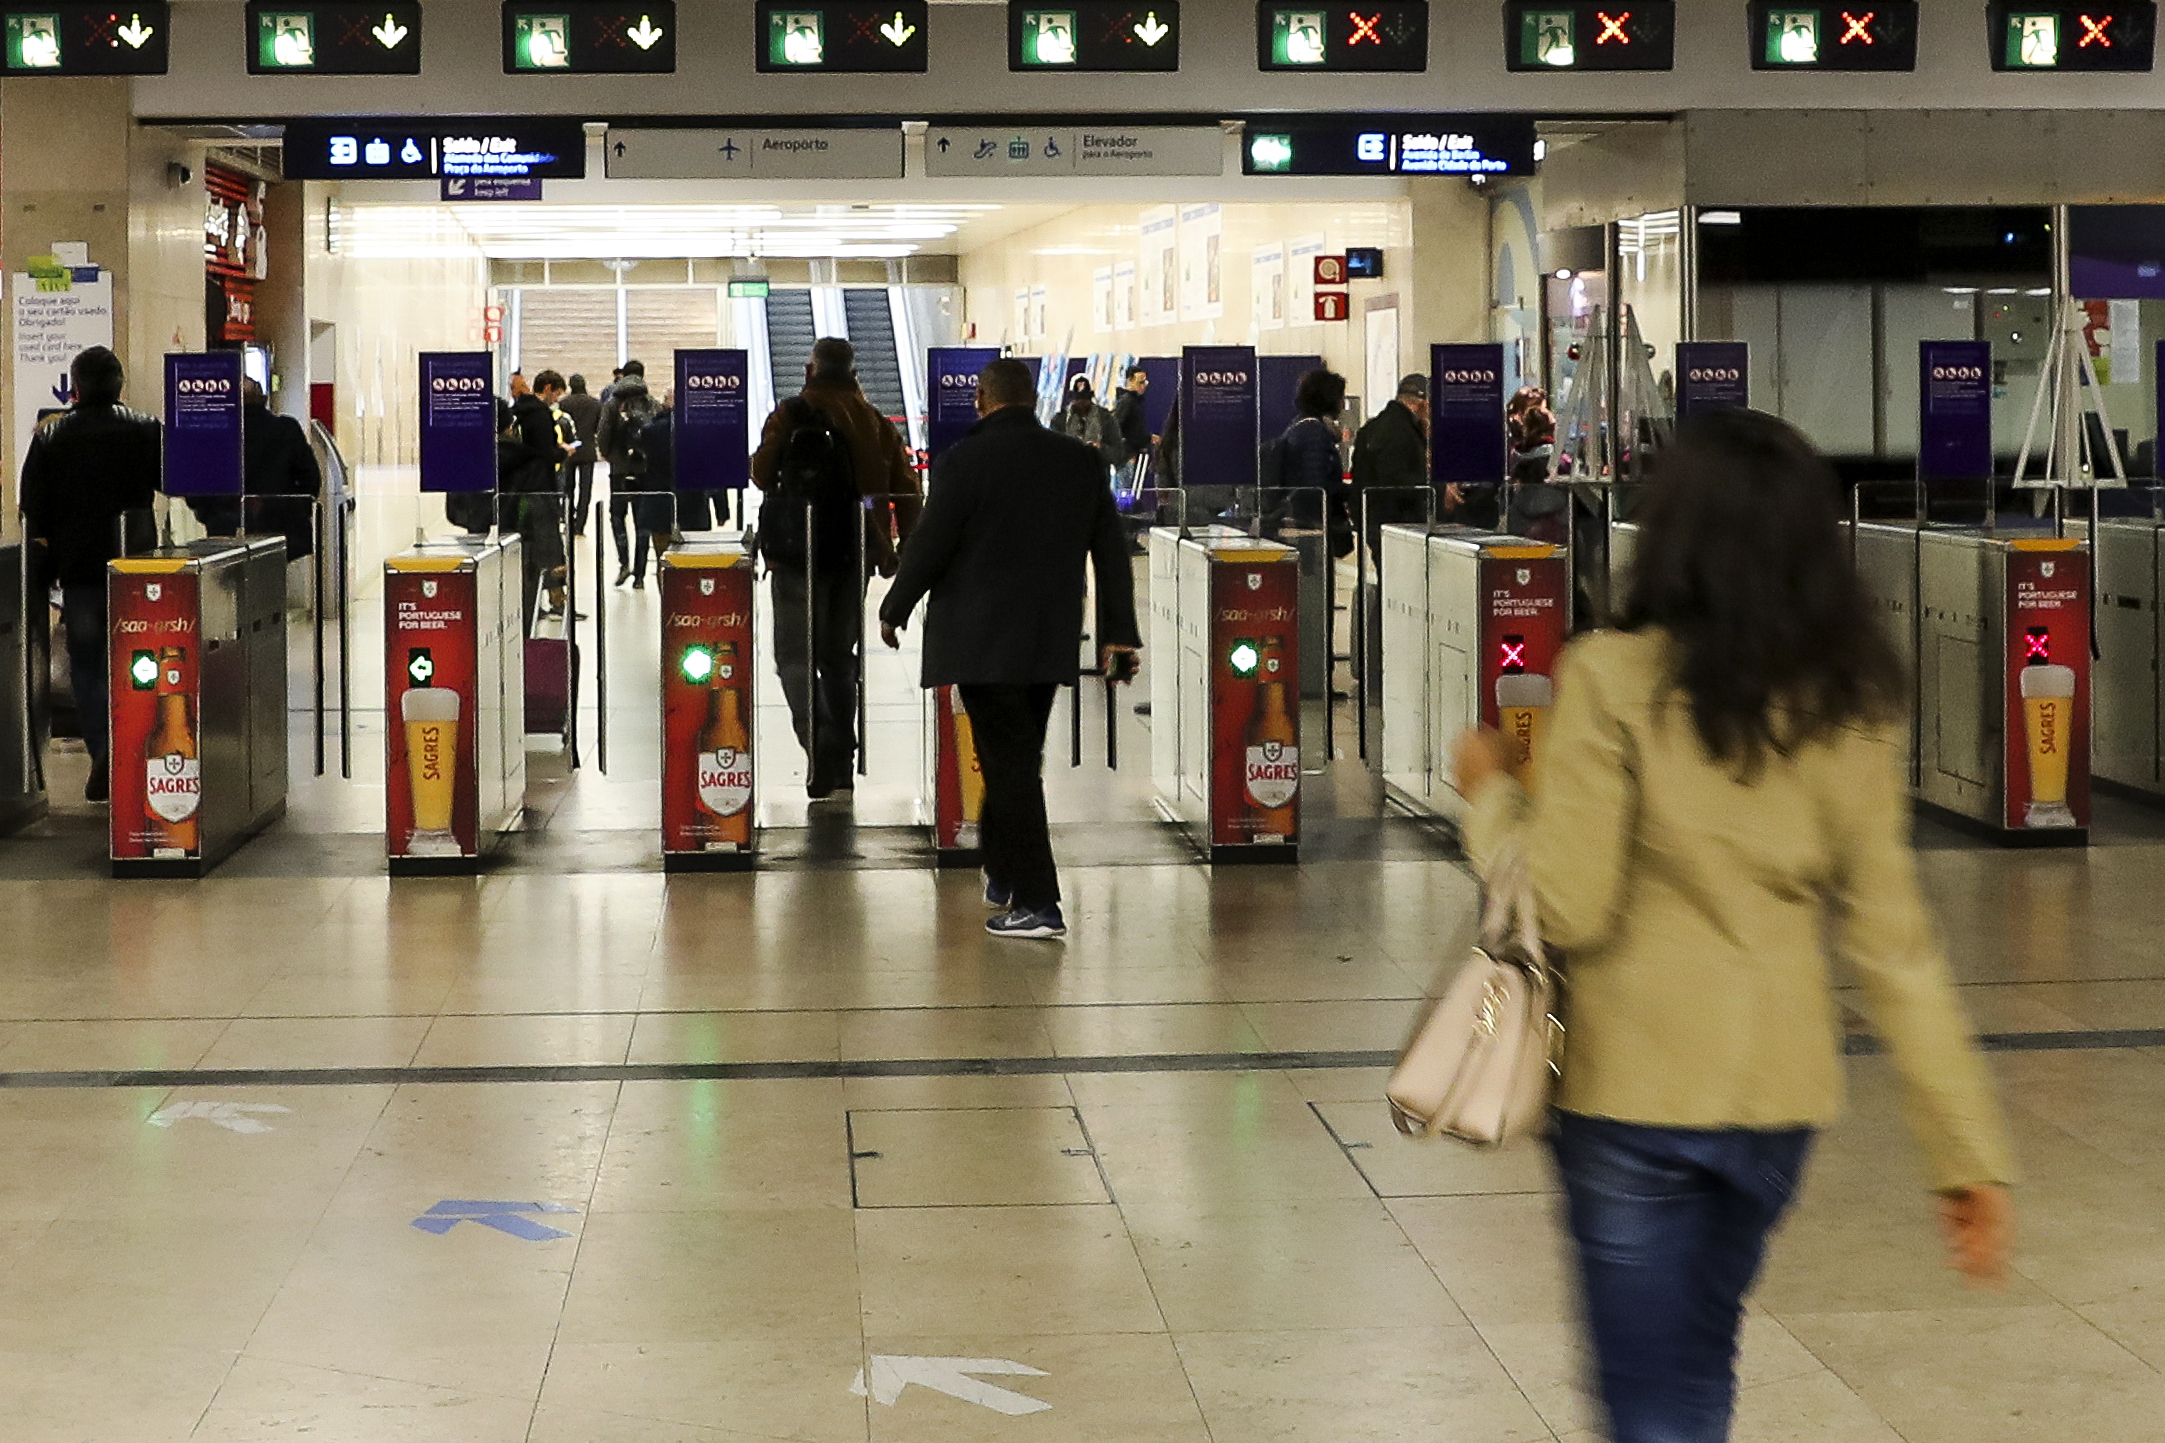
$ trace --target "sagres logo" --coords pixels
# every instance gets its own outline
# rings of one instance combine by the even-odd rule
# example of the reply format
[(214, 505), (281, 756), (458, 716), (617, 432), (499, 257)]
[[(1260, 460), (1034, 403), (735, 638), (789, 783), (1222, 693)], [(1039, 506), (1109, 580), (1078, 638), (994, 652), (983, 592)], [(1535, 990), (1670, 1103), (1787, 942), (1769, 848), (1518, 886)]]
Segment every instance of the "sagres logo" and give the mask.
[(2050, 579), (2055, 575), (2056, 565), (2053, 561), (2045, 561), (2040, 564), (2040, 574), (2043, 579)]
[(1515, 572), (1517, 584), (1522, 586), (1530, 584), (1532, 573), (1529, 568), (1520, 568)]
[(1263, 581), (1262, 574), (1257, 572), (1246, 573), (1245, 582), (1248, 589), (1252, 591), (1260, 591)]
[(439, 583), (433, 579), (425, 579), (422, 583), (421, 589), (424, 597), (432, 599), (438, 595)]
[(144, 593), (147, 600), (155, 603), (161, 599), (163, 589), (161, 583), (154, 582), (146, 584)]
[(716, 583), (713, 577), (701, 577), (699, 583), (699, 588), (702, 595), (710, 596), (714, 594)]

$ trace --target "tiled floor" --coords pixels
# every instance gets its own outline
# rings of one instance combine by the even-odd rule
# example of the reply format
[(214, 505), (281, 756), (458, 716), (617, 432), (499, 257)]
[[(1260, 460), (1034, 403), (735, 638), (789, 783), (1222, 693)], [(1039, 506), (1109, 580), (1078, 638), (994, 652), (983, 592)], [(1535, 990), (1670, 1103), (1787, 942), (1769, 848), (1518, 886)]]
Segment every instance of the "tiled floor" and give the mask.
[[(1594, 1438), (1549, 1168), (1537, 1147), (1488, 1156), (1400, 1139), (1380, 1107), (1381, 1067), (1469, 930), (1469, 881), (1422, 833), (1366, 816), (1355, 765), (1336, 768), (1337, 829), (1301, 868), (1201, 870), (1148, 826), (1132, 775), (1062, 774), (1071, 939), (1036, 945), (986, 939), (973, 877), (924, 870), (912, 839), (828, 814), (775, 841), (780, 866), (748, 876), (663, 878), (631, 817), (644, 790), (633, 711), (612, 773), (537, 777), (537, 834), (485, 880), (387, 880), (369, 846), (370, 783), (304, 782), (290, 820), (202, 883), (111, 883), (97, 873), (95, 818), (70, 808), (0, 857), (0, 1199), (0, 1439), (7, 1443), (696, 1443), (971, 1443), (1338, 1443), (1375, 1438), (1484, 1443)], [(2026, 1168), (2017, 1277), (2000, 1293), (1966, 1292), (1946, 1274), (1886, 1061), (1852, 1060), (1853, 1113), (1827, 1137), (1753, 1306), (1738, 1434), (1747, 1443), (2045, 1443), (2165, 1439), (2165, 1049), (2100, 1031), (2165, 1028), (2165, 827), (2122, 805), (2087, 852), (1998, 852), (1933, 828), (1921, 864), (1978, 1025), (2035, 1048), (1994, 1054)], [(457, 1069), (526, 1069), (492, 1082)]]

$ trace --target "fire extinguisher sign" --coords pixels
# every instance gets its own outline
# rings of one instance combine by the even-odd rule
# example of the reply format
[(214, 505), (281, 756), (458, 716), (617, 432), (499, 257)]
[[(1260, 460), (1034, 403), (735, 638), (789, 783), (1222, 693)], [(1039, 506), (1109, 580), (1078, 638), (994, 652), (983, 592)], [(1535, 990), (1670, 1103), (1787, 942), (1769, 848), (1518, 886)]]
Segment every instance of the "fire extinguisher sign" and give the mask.
[(200, 859), (201, 778), (198, 724), (199, 578), (179, 561), (147, 558), (115, 562), (109, 577), (110, 855), (113, 860), (186, 861)]
[(685, 548), (668, 552), (661, 569), (662, 605), (663, 764), (661, 810), (665, 860), (680, 867), (693, 855), (710, 867), (748, 860), (754, 849), (755, 819), (752, 664), (753, 569), (739, 548)]
[(1298, 565), (1291, 552), (1272, 552), (1252, 561), (1232, 552), (1219, 556), (1212, 568), (1213, 666), (1210, 834), (1212, 847), (1292, 847), (1298, 842), (1301, 771), (1298, 597)]

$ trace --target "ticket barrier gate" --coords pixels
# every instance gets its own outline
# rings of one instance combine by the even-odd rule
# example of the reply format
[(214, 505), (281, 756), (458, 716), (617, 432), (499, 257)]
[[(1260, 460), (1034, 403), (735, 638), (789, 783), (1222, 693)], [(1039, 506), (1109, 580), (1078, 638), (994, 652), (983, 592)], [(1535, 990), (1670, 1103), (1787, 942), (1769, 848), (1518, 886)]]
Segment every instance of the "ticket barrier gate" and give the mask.
[(753, 561), (740, 541), (676, 543), (659, 559), (659, 583), (663, 614), (661, 636), (661, 817), (664, 870), (670, 872), (741, 870), (753, 866), (757, 848), (753, 711)]
[(1410, 812), (1457, 823), (1465, 811), (1450, 765), (1451, 748), (1462, 731), (1481, 726), (1501, 729), (1515, 747), (1514, 771), (1523, 778), (1537, 748), (1553, 698), (1553, 672), (1568, 631), (1571, 576), (1563, 547), (1453, 526), (1392, 525), (1382, 528), (1381, 757), (1386, 797)]
[(925, 736), (922, 751), (926, 773), (920, 797), (920, 820), (930, 831), (937, 868), (978, 866), (981, 861), (980, 823), (984, 784), (971, 724), (957, 688), (948, 684), (923, 691)]
[(1198, 529), (1152, 528), (1148, 534), (1153, 775), (1160, 815), (1186, 831), (1213, 863), (1297, 860), (1301, 780), (1300, 711), (1300, 554), (1291, 547), (1215, 525)]
[(2155, 519), (2100, 520), (2095, 527), (2097, 652), (2093, 683), (2092, 771), (2096, 781), (2155, 800), (2165, 798), (2165, 696), (2161, 696), (2160, 660), (2165, 660), (2165, 629), (2161, 629), (2160, 599), (2165, 596), (2165, 524)]
[(1912, 773), (1913, 794), (1923, 803), (1981, 826), (2007, 843), (2082, 845), (2088, 838), (2091, 767), (2091, 658), (2090, 555), (2086, 541), (2049, 535), (1865, 523), (1852, 527), (1858, 568), (1915, 680)]
[(109, 859), (113, 876), (200, 877), (286, 811), (288, 750), (285, 543), (280, 537), (248, 539), (212, 538), (111, 561), (108, 567), (110, 746)]
[(385, 559), (387, 853), (393, 876), (478, 873), (487, 844), (517, 824), (525, 789), (522, 567), (516, 535), (433, 540)]
[(48, 646), (39, 639), (48, 636), (46, 600), (27, 593), (22, 542), (0, 543), (0, 835), (10, 834), (48, 813), (42, 762), (45, 716), (40, 679), (51, 663)]

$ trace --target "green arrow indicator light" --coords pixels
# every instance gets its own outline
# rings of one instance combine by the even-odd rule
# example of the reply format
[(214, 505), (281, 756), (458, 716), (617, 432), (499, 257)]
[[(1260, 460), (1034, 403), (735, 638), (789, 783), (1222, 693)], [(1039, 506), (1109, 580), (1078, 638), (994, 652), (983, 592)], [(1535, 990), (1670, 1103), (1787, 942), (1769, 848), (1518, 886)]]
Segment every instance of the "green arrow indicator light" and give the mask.
[(680, 663), (680, 670), (686, 680), (696, 685), (702, 685), (711, 679), (715, 669), (715, 658), (712, 649), (702, 644), (686, 648)]

